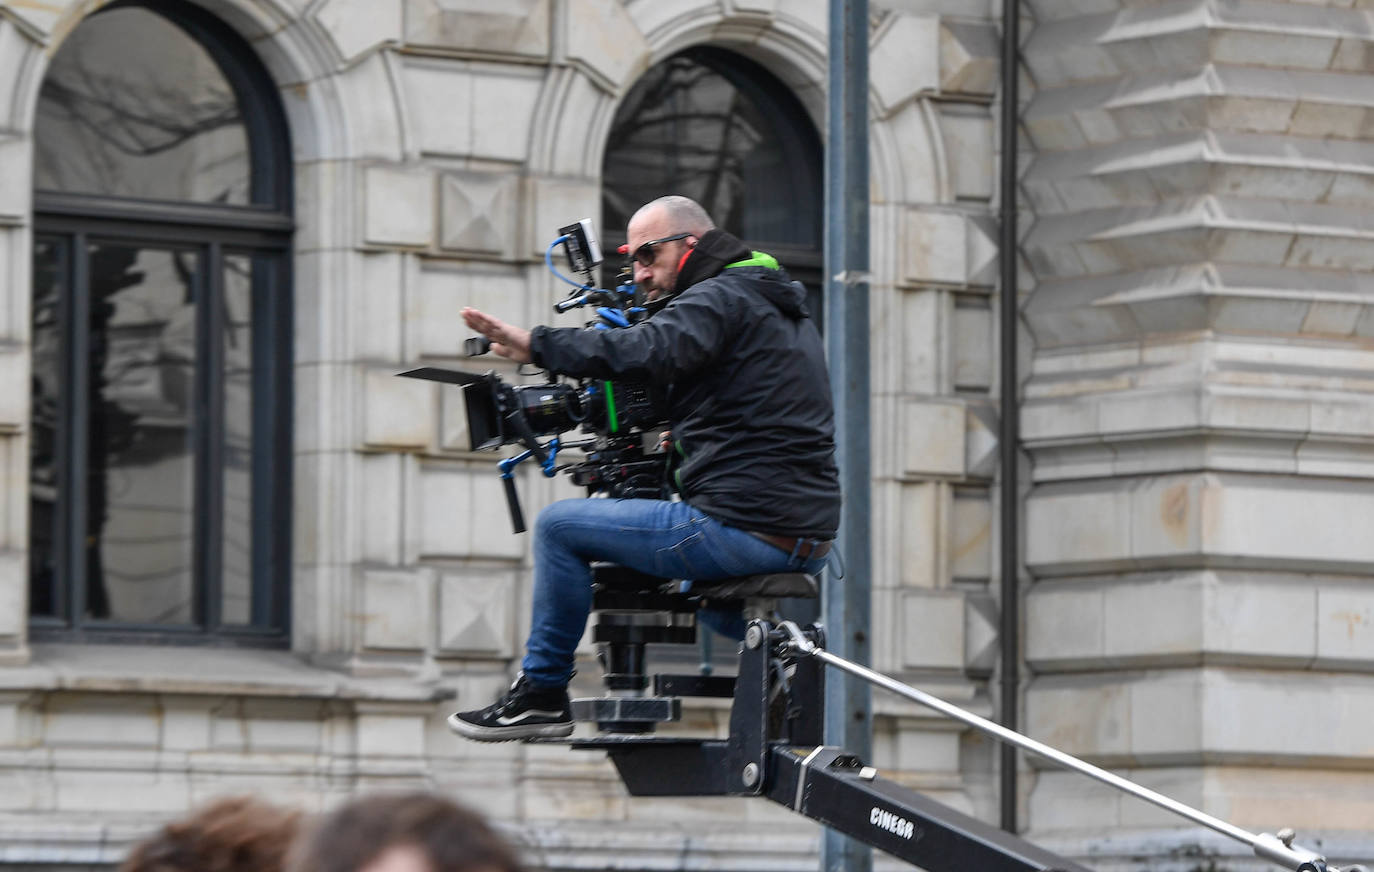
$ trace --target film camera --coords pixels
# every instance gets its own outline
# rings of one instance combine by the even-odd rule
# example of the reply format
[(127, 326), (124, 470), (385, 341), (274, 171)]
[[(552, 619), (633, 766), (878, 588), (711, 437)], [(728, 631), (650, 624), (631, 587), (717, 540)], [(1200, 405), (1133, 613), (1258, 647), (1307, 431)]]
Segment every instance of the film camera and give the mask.
[[(526, 450), (498, 463), (515, 532), (524, 532), (525, 526), (514, 482), (514, 468), (533, 457), (548, 478), (563, 472), (590, 493), (616, 498), (668, 498), (667, 459), (657, 448), (658, 435), (666, 424), (651, 387), (640, 383), (591, 379), (546, 381), (535, 384), (511, 384), (491, 370), (481, 374), (424, 366), (399, 375), (461, 385), (472, 451), (486, 450), (521, 444)], [(594, 287), (590, 276), (602, 258), (589, 218), (560, 229), (560, 236), (549, 245), (545, 258), (551, 273), (576, 288), (553, 307), (559, 313), (590, 306), (595, 313), (584, 329), (624, 329), (649, 316), (625, 267), (614, 290)], [(562, 245), (572, 268), (587, 278), (579, 283), (560, 274), (552, 262), (553, 251)], [(473, 337), (463, 343), (469, 357), (487, 353), (491, 344), (483, 337)], [(578, 462), (560, 463), (560, 452), (579, 448), (586, 456)], [(559, 435), (579, 429), (584, 438), (569, 440)]]

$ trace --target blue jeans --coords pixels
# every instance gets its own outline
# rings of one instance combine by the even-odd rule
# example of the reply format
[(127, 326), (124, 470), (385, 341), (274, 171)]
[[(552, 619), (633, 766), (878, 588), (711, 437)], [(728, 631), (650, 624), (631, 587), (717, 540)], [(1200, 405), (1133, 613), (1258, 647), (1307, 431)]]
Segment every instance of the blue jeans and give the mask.
[[(576, 647), (582, 636), (592, 605), (591, 561), (606, 561), (659, 577), (702, 581), (772, 572), (819, 572), (827, 557), (802, 560), (740, 529), (728, 526), (685, 503), (656, 500), (586, 498), (562, 500), (547, 507), (538, 516), (534, 533), (534, 586), (531, 629), (522, 666), (529, 681), (537, 686), (566, 687), (573, 673)], [(739, 612), (702, 610), (704, 622), (726, 635), (742, 639), (745, 625)]]

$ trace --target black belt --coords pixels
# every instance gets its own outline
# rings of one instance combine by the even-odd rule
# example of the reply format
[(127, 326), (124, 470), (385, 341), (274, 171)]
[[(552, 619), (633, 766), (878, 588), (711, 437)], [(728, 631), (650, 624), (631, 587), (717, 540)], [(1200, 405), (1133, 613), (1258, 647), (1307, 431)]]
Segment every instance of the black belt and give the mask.
[(781, 536), (753, 531), (747, 531), (753, 536), (790, 554), (794, 554), (801, 560), (817, 559), (828, 554), (831, 548), (832, 542), (828, 540), (818, 540), (813, 538)]

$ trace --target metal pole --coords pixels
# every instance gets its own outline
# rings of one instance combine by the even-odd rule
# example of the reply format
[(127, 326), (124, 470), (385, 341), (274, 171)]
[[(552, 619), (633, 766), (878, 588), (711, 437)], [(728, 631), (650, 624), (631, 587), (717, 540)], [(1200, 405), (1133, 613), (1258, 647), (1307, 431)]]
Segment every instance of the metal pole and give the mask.
[[(826, 183), (825, 264), (826, 332), (832, 391), (835, 401), (837, 455), (844, 503), (837, 543), (845, 574), (841, 581), (828, 572), (823, 598), (824, 620), (832, 646), (857, 662), (869, 663), (869, 625), (871, 590), (869, 406), (869, 192), (867, 91), (868, 87), (868, 6), (866, 0), (829, 0), (828, 132), (825, 169)], [(825, 736), (828, 743), (839, 745), (864, 758), (871, 756), (870, 690), (866, 684), (848, 679), (826, 683)], [(872, 848), (828, 829), (823, 837), (821, 872), (868, 872), (872, 867)]]
[[(1019, 0), (1003, 1), (1000, 215), (999, 251), (1000, 255), (1000, 417), (999, 440), (1001, 488), (1000, 493), (1000, 637), (999, 720), (1013, 731), (1018, 726), (1020, 651), (1020, 560), (1018, 463), (1019, 435), (1019, 387), (1017, 337), (1019, 322), (1019, 297), (1017, 285), (1017, 201)], [(1017, 832), (1017, 756), (1015, 747), (1003, 744), (1000, 748), (999, 785), (1001, 827), (1008, 832)]]
[(926, 706), (1000, 740), (1051, 760), (1061, 765), (1163, 808), (1252, 847), (1257, 855), (1286, 865), (1295, 870), (1322, 860), (1321, 856), (1306, 849), (1291, 847), (1272, 834), (1254, 834), (1121, 777), (951, 704), (945, 701), (829, 652), (808, 640), (793, 622), (783, 622), (783, 626), (791, 636), (793, 647), (853, 675)]

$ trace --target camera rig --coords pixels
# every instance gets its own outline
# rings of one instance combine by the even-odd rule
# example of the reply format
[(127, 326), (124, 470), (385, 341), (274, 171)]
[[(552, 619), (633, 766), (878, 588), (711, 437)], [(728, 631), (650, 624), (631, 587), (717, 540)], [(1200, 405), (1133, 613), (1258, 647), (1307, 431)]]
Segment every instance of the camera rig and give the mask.
[[(525, 450), (497, 463), (515, 533), (526, 529), (513, 474), (520, 463), (533, 458), (547, 478), (562, 472), (590, 493), (616, 498), (668, 498), (667, 459), (657, 447), (659, 432), (665, 424), (654, 390), (645, 384), (601, 379), (551, 380), (533, 384), (510, 384), (492, 370), (480, 374), (436, 367), (420, 367), (398, 375), (462, 386), (471, 451), (492, 450), (508, 445), (522, 445)], [(588, 218), (564, 227), (546, 250), (545, 263), (554, 275), (575, 288), (552, 308), (559, 313), (592, 306), (594, 315), (585, 325), (586, 329), (627, 329), (650, 315), (625, 267), (614, 289), (595, 288), (591, 275), (603, 258)], [(564, 276), (553, 266), (553, 251), (562, 245), (572, 269), (585, 277), (581, 283)], [(469, 358), (487, 353), (491, 342), (481, 336), (465, 339), (464, 350)], [(577, 447), (587, 455), (579, 462), (559, 464), (560, 452)], [(571, 442), (560, 435), (580, 428), (585, 437)]]
[[(631, 796), (756, 796), (768, 799), (930, 872), (959, 872), (971, 868), (1001, 872), (1088, 872), (1084, 866), (934, 801), (889, 779), (844, 749), (823, 744), (824, 665), (840, 669), (1015, 746), (1167, 810), (1251, 847), (1256, 856), (1297, 872), (1341, 872), (1318, 853), (1294, 843), (1292, 830), (1253, 834), (824, 650), (823, 629), (761, 618), (749, 624), (736, 676), (647, 674), (646, 645), (694, 642), (696, 610), (706, 602), (740, 601), (748, 612), (771, 611), (777, 598), (816, 596), (816, 580), (801, 574), (751, 576), (682, 588), (619, 567), (594, 565), (595, 641), (601, 645), (608, 696), (572, 701), (574, 719), (597, 724), (596, 736), (527, 740), (607, 753)], [(512, 474), (519, 463), (534, 457), (547, 477), (563, 471), (591, 493), (617, 497), (666, 497), (666, 464), (649, 445), (662, 421), (648, 386), (589, 379), (512, 385), (496, 375), (422, 366), (399, 375), (462, 386), (472, 451), (519, 444), (526, 450), (498, 463), (516, 533), (525, 529)], [(547, 268), (575, 288), (554, 310), (596, 307), (586, 329), (623, 329), (649, 316), (632, 283), (623, 280), (613, 291), (592, 286), (591, 273), (602, 258), (588, 220), (564, 227), (545, 253)], [(652, 735), (655, 723), (678, 720), (682, 697), (731, 697), (730, 730), (726, 739)], [(552, 252), (563, 244), (573, 269), (588, 278), (579, 284), (553, 268)], [(559, 451), (582, 447), (587, 459), (559, 466)], [(469, 357), (486, 353), (490, 344), (479, 336), (464, 343)], [(579, 442), (561, 441), (560, 434), (580, 427), (588, 436)]]

